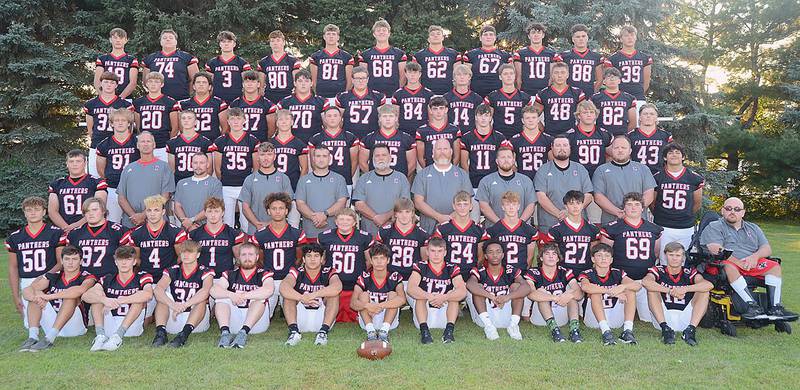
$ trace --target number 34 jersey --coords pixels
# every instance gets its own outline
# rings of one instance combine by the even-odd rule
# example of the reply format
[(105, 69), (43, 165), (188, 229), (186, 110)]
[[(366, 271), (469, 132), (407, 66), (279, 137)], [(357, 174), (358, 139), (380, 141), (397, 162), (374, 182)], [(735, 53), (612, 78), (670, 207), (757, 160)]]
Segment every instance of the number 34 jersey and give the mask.
[[(192, 298), (202, 287), (205, 279), (214, 276), (214, 271), (198, 264), (195, 267), (195, 269), (187, 273), (183, 268), (181, 264), (176, 264), (167, 270), (170, 280), (169, 291), (174, 301), (179, 302), (185, 302)], [(192, 308), (186, 308), (187, 313)]]

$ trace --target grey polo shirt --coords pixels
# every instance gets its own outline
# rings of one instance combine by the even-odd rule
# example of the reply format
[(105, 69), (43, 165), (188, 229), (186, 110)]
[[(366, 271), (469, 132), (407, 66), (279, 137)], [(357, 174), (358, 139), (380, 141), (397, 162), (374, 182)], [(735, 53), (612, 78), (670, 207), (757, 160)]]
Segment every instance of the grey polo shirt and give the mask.
[[(283, 173), (276, 170), (268, 175), (258, 171), (252, 173), (245, 178), (238, 199), (243, 202), (247, 203), (259, 221), (268, 222), (271, 220), (263, 203), (265, 198), (272, 193), (284, 192), (293, 197), (294, 194), (291, 185), (290, 179)], [(253, 235), (256, 230), (252, 224), (248, 224), (247, 234)]]
[(760, 227), (756, 224), (748, 221), (742, 221), (742, 225), (740, 229), (736, 229), (726, 221), (722, 219), (709, 223), (703, 231), (700, 238), (700, 243), (705, 246), (711, 243), (721, 244), (724, 249), (733, 251), (733, 256), (739, 259), (746, 257), (754, 253), (763, 245), (769, 243)]
[[(632, 192), (637, 192), (642, 193), (647, 190), (655, 188), (657, 184), (649, 168), (641, 163), (634, 161), (629, 161), (628, 163), (620, 165), (613, 162), (608, 162), (599, 166), (592, 177), (592, 182), (595, 194), (599, 193), (604, 195), (615, 205), (621, 209), (623, 208), (623, 198), (625, 194)], [(617, 217), (603, 211), (600, 222), (604, 224), (617, 219)], [(648, 219), (647, 207), (644, 207), (643, 219)]]
[[(512, 175), (508, 177), (503, 177), (497, 171), (484, 176), (479, 183), (476, 198), (479, 201), (487, 202), (498, 217), (502, 219), (504, 215), (501, 198), (505, 192), (510, 191), (517, 193), (520, 199), (519, 216), (526, 207), (531, 204), (535, 204), (537, 200), (535, 191), (534, 184), (528, 176), (516, 172)], [(494, 224), (486, 219), (485, 224), (487, 228)]]
[[(150, 196), (165, 193), (171, 193), (175, 192), (175, 187), (174, 176), (167, 163), (159, 159), (155, 159), (151, 161), (144, 163), (140, 160), (131, 163), (123, 169), (119, 184), (117, 188), (117, 194), (121, 196), (125, 196), (133, 209), (138, 213), (144, 211), (145, 207), (144, 203), (144, 199)], [(128, 216), (123, 213), (122, 225), (129, 228), (135, 227)]]
[[(304, 201), (314, 212), (323, 212), (330, 207), (339, 199), (348, 197), (347, 185), (344, 177), (330, 170), (326, 176), (316, 176), (313, 172), (301, 177), (298, 183), (295, 199)], [(302, 227), (308, 238), (315, 238), (323, 231), (335, 227), (334, 217), (330, 215), (326, 226), (321, 229), (315, 227), (312, 221), (304, 217), (302, 221)]]
[[(436, 165), (432, 164), (418, 172), (412, 185), (411, 192), (415, 195), (419, 195), (425, 198), (425, 202), (438, 212), (444, 214), (449, 214), (453, 212), (452, 202), (455, 194), (462, 190), (472, 194), (472, 186), (468, 175), (462, 168), (452, 165), (448, 170), (443, 172), (436, 169)], [(424, 231), (432, 232), (437, 223), (434, 219), (422, 214), (420, 215), (420, 226)]]
[(213, 197), (223, 199), (221, 182), (216, 178), (212, 176), (208, 176), (202, 179), (192, 176), (179, 181), (176, 186), (176, 191), (174, 199), (176, 203), (180, 203), (187, 217), (192, 217), (203, 211), (203, 205), (208, 198)]
[[(400, 198), (404, 197), (410, 199), (410, 185), (405, 175), (398, 171), (392, 170), (388, 175), (380, 175), (374, 169), (360, 176), (353, 191), (352, 198), (353, 203), (360, 201), (365, 202), (371, 209), (377, 213), (384, 213), (392, 210), (396, 201)], [(373, 222), (365, 218), (361, 219), (360, 229), (373, 235), (378, 234), (379, 228)]]
[[(581, 191), (585, 194), (593, 191), (593, 186), (588, 172), (584, 166), (574, 161), (570, 161), (568, 166), (564, 169), (559, 168), (552, 160), (540, 166), (533, 181), (537, 192), (544, 193), (557, 209), (564, 209), (563, 197), (568, 191), (573, 190)], [(557, 218), (544, 210), (540, 207), (537, 216), (539, 228), (543, 231), (548, 231), (553, 226), (559, 222)]]

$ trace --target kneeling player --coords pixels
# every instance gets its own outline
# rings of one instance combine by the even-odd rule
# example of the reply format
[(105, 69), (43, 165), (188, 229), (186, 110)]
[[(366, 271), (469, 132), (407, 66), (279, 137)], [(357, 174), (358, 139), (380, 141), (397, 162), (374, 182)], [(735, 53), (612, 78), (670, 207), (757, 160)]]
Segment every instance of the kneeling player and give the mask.
[(528, 284), (523, 280), (521, 269), (511, 266), (504, 267), (503, 260), (505, 255), (502, 244), (493, 239), (483, 243), (482, 248), (485, 261), (485, 267), (473, 268), (466, 286), (471, 295), (467, 302), (474, 322), (483, 327), (486, 337), (490, 340), (495, 340), (499, 338), (497, 328), (505, 328), (512, 339), (521, 340), (522, 336), (519, 329), (519, 323), (525, 297), (530, 291)]
[[(362, 328), (366, 330), (368, 340), (379, 340), (388, 342), (388, 332), (398, 326), (399, 310), (405, 303), (405, 297), (403, 279), (399, 272), (388, 272), (389, 262), (391, 254), (389, 248), (382, 244), (376, 244), (369, 249), (371, 271), (366, 271), (357, 279), (350, 302), (351, 308), (359, 313), (359, 322)], [(376, 326), (380, 326), (380, 329), (376, 331)]]
[(324, 253), (324, 248), (315, 242), (302, 247), (302, 264), (299, 268), (292, 267), (280, 287), (280, 292), (283, 299), (283, 313), (289, 329), (289, 333), (286, 344), (292, 346), (298, 344), (302, 337), (301, 332), (318, 332), (315, 341), (315, 345), (326, 345), (328, 333), (335, 322), (339, 309), (339, 297), (342, 290), (342, 284), (335, 270), (331, 267), (323, 267)]
[(459, 304), (466, 296), (466, 289), (459, 266), (445, 263), (446, 243), (442, 238), (434, 237), (429, 241), (428, 248), (429, 259), (413, 265), (412, 273), (409, 279), (408, 288), (408, 295), (415, 299), (413, 310), (415, 324), (420, 330), (421, 342), (426, 345), (433, 342), (429, 327), (445, 329), (442, 338), (443, 343), (449, 343), (454, 342), (454, 325), (457, 319), (460, 308)]
[(167, 341), (167, 333), (178, 335), (169, 343), (171, 347), (182, 347), (187, 341), (190, 334), (194, 332), (198, 333), (205, 332), (209, 327), (208, 299), (213, 282), (214, 270), (199, 264), (198, 260), (201, 251), (200, 246), (196, 241), (188, 240), (181, 244), (180, 263), (173, 266), (164, 272), (162, 277), (153, 290), (157, 301), (155, 312), (156, 332), (152, 345), (158, 347), (165, 345)]
[(558, 245), (551, 243), (544, 245), (539, 254), (539, 266), (528, 270), (526, 278), (532, 290), (528, 297), (537, 304), (533, 306), (531, 321), (534, 325), (547, 326), (550, 330), (554, 342), (564, 342), (565, 338), (562, 335), (559, 327), (569, 323), (570, 330), (569, 339), (576, 344), (583, 341), (579, 329), (579, 320), (580, 302), (583, 297), (583, 293), (572, 271), (560, 266), (561, 258)]
[(593, 268), (582, 272), (578, 277), (582, 291), (588, 296), (590, 310), (585, 311), (584, 321), (587, 326), (601, 329), (603, 344), (608, 345), (616, 344), (611, 328), (617, 328), (623, 325), (623, 331), (619, 337), (622, 342), (635, 344), (636, 340), (633, 333), (633, 322), (636, 312), (636, 293), (642, 286), (626, 276), (625, 272), (611, 267), (612, 259), (612, 250), (610, 246), (601, 243), (591, 249)]
[[(27, 351), (36, 352), (50, 348), (57, 336), (70, 337), (86, 334), (86, 328), (83, 321), (82, 311), (78, 307), (82, 295), (95, 284), (96, 278), (89, 273), (80, 271), (81, 251), (71, 245), (63, 249), (61, 263), (63, 267), (63, 271), (47, 273), (35, 279), (32, 284), (22, 290), (23, 298), (29, 302), (27, 313), (29, 328), (29, 337), (21, 347), (20, 352)], [(39, 328), (44, 331), (45, 339), (39, 340)]]
[[(107, 350), (112, 351), (118, 349), (123, 343), (123, 336), (131, 337), (140, 336), (143, 332), (145, 306), (152, 296), (153, 292), (149, 285), (153, 282), (152, 276), (148, 273), (136, 271), (138, 260), (134, 247), (123, 246), (116, 249), (114, 257), (118, 272), (104, 275), (97, 284), (86, 292), (82, 297), (83, 301), (91, 305), (91, 312), (95, 327), (96, 336), (91, 347), (91, 351)], [(114, 333), (106, 332), (106, 327)]]
[(211, 296), (215, 299), (214, 312), (221, 330), (221, 334), (218, 346), (225, 348), (243, 348), (246, 344), (248, 333), (262, 333), (266, 331), (269, 325), (269, 315), (265, 315), (268, 298), (273, 295), (274, 287), (271, 271), (267, 271), (257, 266), (258, 258), (258, 248), (250, 242), (241, 245), (239, 252), (238, 266), (232, 270), (223, 272), (222, 277), (214, 281), (211, 291)]
[(667, 266), (656, 266), (650, 269), (642, 282), (643, 287), (647, 290), (649, 306), (652, 313), (654, 326), (662, 331), (662, 341), (666, 344), (675, 344), (675, 331), (681, 331), (683, 341), (692, 346), (698, 345), (695, 336), (696, 328), (706, 312), (709, 300), (709, 291), (713, 288), (713, 284), (705, 279), (693, 268), (684, 267), (685, 249), (679, 242), (670, 242), (665, 246), (664, 251), (667, 258)]

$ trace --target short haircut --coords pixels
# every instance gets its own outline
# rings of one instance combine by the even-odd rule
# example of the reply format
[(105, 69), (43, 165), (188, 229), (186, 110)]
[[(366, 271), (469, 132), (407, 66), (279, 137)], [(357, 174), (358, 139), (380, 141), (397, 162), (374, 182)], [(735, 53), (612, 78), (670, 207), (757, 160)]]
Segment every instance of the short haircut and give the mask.
[(389, 248), (385, 245), (381, 243), (376, 243), (369, 248), (369, 254), (372, 259), (376, 256), (383, 256), (387, 258), (387, 259), (391, 259), (391, 252)]
[(456, 63), (453, 69), (454, 76), (456, 74), (468, 74), (471, 78), (473, 74), (473, 73), (470, 66), (466, 64), (460, 63)]
[(545, 32), (546, 30), (545, 26), (543, 24), (535, 22), (530, 22), (532, 23), (529, 23), (525, 30), (527, 34), (529, 34), (533, 31), (538, 31)]
[(455, 203), (463, 201), (471, 201), (472, 197), (472, 193), (462, 190), (461, 190), (454, 195), (453, 199), (453, 203)]
[(629, 147), (632, 146), (632, 142), (630, 138), (625, 134), (619, 134), (614, 136), (611, 142), (613, 146), (613, 144), (616, 140), (621, 139), (627, 141)]
[(667, 243), (664, 247), (663, 251), (665, 254), (668, 253), (672, 253), (680, 251), (685, 253), (685, 248), (680, 242), (676, 241), (674, 241)]
[(255, 251), (256, 255), (258, 255), (259, 247), (251, 242), (247, 241), (243, 242), (245, 243), (240, 244), (239, 251), (240, 254), (242, 250), (247, 249), (251, 249)]
[(203, 206), (203, 210), (214, 209), (220, 209), (225, 210), (225, 205), (222, 199), (215, 197), (210, 197), (204, 202)]
[(125, 259), (136, 258), (136, 251), (134, 247), (126, 245), (120, 246), (115, 250), (114, 255), (114, 259)]
[(376, 29), (381, 28), (386, 28), (390, 30), (391, 32), (391, 27), (389, 23), (385, 20), (384, 19), (380, 19), (374, 23), (371, 29), (372, 32), (374, 33)]
[(384, 143), (379, 143), (381, 144), (375, 144), (372, 148), (372, 150), (373, 154), (376, 150), (380, 149), (384, 149), (389, 153), (391, 154), (391, 150), (388, 145)]
[(604, 243), (599, 243), (592, 247), (590, 252), (591, 256), (593, 256), (599, 252), (605, 252), (611, 254), (613, 254), (612, 247)]
[(268, 39), (274, 39), (278, 38), (286, 40), (285, 39), (285, 35), (279, 30), (274, 30), (268, 34)]
[(201, 71), (197, 73), (192, 77), (192, 84), (193, 84), (200, 78), (205, 78), (211, 86), (212, 84), (213, 86), (213, 78), (211, 74), (207, 72), (203, 71)]
[(570, 138), (565, 134), (567, 133), (563, 133), (553, 136), (551, 143), (551, 145), (554, 144), (557, 139), (563, 139), (567, 141), (569, 146)]
[(311, 80), (312, 79), (311, 74), (307, 69), (302, 68), (297, 71), (294, 77), (294, 81), (298, 81), (301, 78), (305, 78), (309, 80)]
[(217, 37), (217, 41), (220, 42), (224, 40), (238, 41), (236, 36), (233, 32), (225, 30), (218, 33)]
[(411, 211), (413, 214), (416, 210), (413, 201), (405, 197), (401, 197), (394, 202), (393, 212), (398, 213), (396, 212), (403, 211)]
[(76, 247), (72, 245), (67, 245), (62, 249), (62, 253), (61, 254), (62, 258), (68, 256), (77, 256), (81, 257), (83, 255), (82, 254), (81, 250)]
[(379, 116), (390, 114), (397, 115), (399, 115), (399, 106), (396, 105), (391, 103), (388, 103), (383, 105), (378, 108), (378, 112)]
[(179, 252), (200, 253), (201, 249), (201, 246), (199, 242), (191, 240), (187, 240), (180, 244), (180, 248)]
[(447, 245), (445, 240), (439, 237), (432, 237), (428, 242), (428, 246), (430, 247), (434, 247), (447, 248)]
[(337, 25), (331, 24), (327, 24), (323, 29), (323, 33), (329, 32), (334, 32), (338, 34), (340, 33), (340, 29)]
[(99, 198), (95, 197), (91, 197), (86, 199), (85, 199), (81, 207), (83, 214), (86, 214), (89, 208), (92, 204), (98, 204), (102, 212), (105, 213), (107, 210), (106, 206), (104, 201)]
[(539, 111), (532, 105), (527, 106), (523, 107), (521, 112), (523, 116), (526, 114), (532, 113), (538, 115), (536, 116), (540, 115)]
[(606, 68), (603, 73), (603, 79), (605, 79), (609, 77), (614, 77), (621, 78), (622, 76), (620, 71), (616, 68), (610, 67), (612, 68)]
[(590, 100), (584, 100), (580, 102), (576, 105), (576, 109), (575, 113), (577, 114), (583, 111), (588, 110), (593, 111), (596, 115), (598, 112), (598, 110), (595, 104)]
[(366, 65), (358, 65), (352, 69), (352, 75), (354, 76), (357, 74), (361, 74), (361, 73), (369, 75)]
[(109, 37), (114, 37), (114, 36), (122, 38), (127, 38), (127, 32), (123, 29), (118, 27), (110, 30), (109, 35)]
[(411, 61), (407, 61), (405, 65), (405, 71), (408, 72), (421, 72), (421, 67), (419, 63)]
[(503, 244), (499, 241), (493, 238), (490, 238), (482, 243), (481, 246), (482, 252), (485, 254), (487, 250), (490, 245), (494, 244), (498, 245), (503, 253), (505, 253), (505, 248)]
[(118, 108), (116, 109), (112, 109), (108, 116), (109, 120), (113, 122), (116, 118), (120, 117), (124, 119), (129, 123), (133, 123), (135, 118), (134, 114), (129, 109), (125, 108)]
[(584, 199), (585, 199), (585, 195), (583, 192), (576, 190), (570, 190), (565, 193), (565, 194), (562, 199), (562, 201), (565, 205), (571, 202), (578, 202), (583, 203)]
[(179, 118), (185, 115), (188, 115), (195, 119), (197, 118), (197, 114), (195, 111), (187, 109), (184, 110), (180, 112)]
[(149, 72), (144, 78), (144, 82), (146, 83), (151, 80), (158, 80), (163, 83), (164, 83), (165, 79), (162, 73), (158, 72)]
[(176, 40), (178, 39), (178, 35), (177, 32), (172, 29), (165, 29), (161, 31), (159, 36), (160, 40), (164, 35), (165, 34), (170, 34), (174, 36)]
[(666, 158), (667, 154), (673, 151), (679, 151), (683, 157), (687, 157), (686, 156), (685, 150), (683, 146), (677, 143), (672, 142), (664, 146), (662, 150), (662, 155), (664, 159)]
[(448, 107), (448, 103), (446, 99), (442, 96), (433, 96), (430, 100), (428, 104), (428, 107)]
[(567, 71), (569, 71), (569, 67), (566, 63), (562, 62), (557, 62), (552, 64), (552, 70), (559, 69), (563, 69)]
[(258, 73), (254, 70), (247, 70), (242, 73), (242, 78), (243, 80), (258, 81), (259, 79)]
[(622, 201), (623, 206), (629, 201), (634, 201), (638, 202), (643, 206), (644, 206), (644, 202), (642, 193), (637, 192), (628, 192), (630, 193), (626, 193), (623, 197), (623, 203)]
[(501, 65), (500, 66), (497, 71), (498, 74), (502, 74), (504, 70), (510, 70), (516, 73), (516, 70), (513, 64), (506, 63)]
[(494, 26), (488, 25), (484, 26), (483, 26), (480, 31), (480, 35), (482, 35), (487, 32), (491, 32), (496, 34), (496, 30)]
[(276, 193), (271, 193), (265, 198), (263, 202), (265, 209), (269, 209), (271, 204), (275, 202), (283, 202), (287, 210), (291, 210), (292, 202), (292, 198), (288, 193), (282, 192), (274, 192)]
[(275, 118), (278, 119), (282, 117), (292, 117), (292, 114), (290, 110), (286, 109), (280, 109), (275, 112)]
[(551, 243), (544, 244), (539, 251), (537, 258), (537, 259), (540, 265), (541, 264), (542, 258), (545, 252), (549, 251), (553, 251), (555, 252), (559, 263), (562, 259), (562, 255), (559, 247), (557, 243), (549, 242)]
[(159, 194), (153, 195), (145, 198), (143, 202), (146, 208), (164, 208), (167, 201), (168, 200)]
[(25, 198), (22, 202), (22, 209), (30, 207), (39, 207), (47, 211), (47, 202), (44, 198), (36, 196), (31, 196)]
[(358, 221), (358, 218), (356, 213), (353, 209), (346, 207), (344, 207), (335, 213), (335, 217), (337, 218), (341, 216), (347, 216), (352, 218), (356, 221)]
[(570, 30), (570, 34), (571, 36), (578, 32), (582, 31), (587, 33), (588, 35), (589, 30), (587, 26), (583, 24), (576, 24), (572, 26)]
[(245, 114), (243, 110), (237, 107), (233, 107), (228, 109), (228, 118), (234, 117), (245, 118)]
[(514, 150), (511, 146), (503, 144), (501, 144), (497, 149), (497, 154), (498, 156), (500, 152), (505, 151), (509, 152), (513, 155), (512, 156), (516, 155)]
[(71, 149), (66, 155), (66, 159), (69, 159), (75, 157), (83, 157), (84, 160), (88, 159), (87, 158), (86, 152), (85, 152), (81, 149)]
[(482, 103), (476, 107), (475, 111), (475, 115), (492, 115), (493, 113), (493, 109), (490, 104)]
[(324, 256), (325, 252), (325, 250), (323, 246), (318, 243), (314, 242), (311, 243), (303, 245), (301, 249), (303, 258), (304, 257), (310, 253), (317, 253), (321, 256)]
[(520, 204), (520, 196), (517, 192), (511, 191), (507, 191), (502, 194), (501, 199), (501, 203), (506, 202), (508, 202)]
[(441, 26), (437, 25), (431, 25), (430, 27), (429, 25), (428, 32), (429, 34), (435, 31), (438, 31), (443, 33), (444, 35), (444, 30)]
[(655, 111), (658, 116), (658, 109), (656, 105), (652, 103), (645, 103), (638, 109), (639, 113), (643, 112), (646, 109), (651, 109)]
[(101, 75), (99, 79), (101, 81), (110, 80), (116, 82), (120, 81), (119, 80), (119, 79), (114, 73), (106, 71), (104, 71)]
[(275, 146), (270, 142), (262, 142), (257, 146), (256, 150), (259, 152), (264, 152), (273, 151), (275, 150)]
[(636, 35), (638, 31), (637, 31), (636, 27), (635, 27), (631, 25), (626, 25), (621, 28), (620, 33), (628, 33)]

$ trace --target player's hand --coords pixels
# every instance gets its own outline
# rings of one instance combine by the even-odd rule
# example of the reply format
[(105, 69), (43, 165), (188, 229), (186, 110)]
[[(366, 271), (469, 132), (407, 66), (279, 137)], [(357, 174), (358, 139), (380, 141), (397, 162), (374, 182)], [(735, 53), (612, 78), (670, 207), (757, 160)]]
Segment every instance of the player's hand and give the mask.
[(266, 226), (267, 224), (263, 222), (259, 221), (255, 222), (254, 224), (257, 231), (263, 230)]
[(559, 210), (557, 217), (558, 220), (560, 221), (565, 219), (567, 214), (567, 212), (564, 208), (564, 210)]
[(742, 259), (742, 261), (746, 268), (744, 269), (748, 270), (753, 269), (757, 266), (759, 260), (751, 256), (745, 257), (747, 258)]
[(510, 297), (507, 295), (501, 295), (496, 297), (496, 303), (497, 301), (498, 308), (502, 308), (506, 303), (510, 301)]
[(104, 302), (104, 306), (110, 310), (112, 310), (116, 309), (120, 307), (120, 304), (117, 299), (113, 298), (105, 298)]
[(624, 211), (619, 209), (617, 209), (617, 211), (615, 213), (617, 218), (623, 218), (624, 216)]
[(619, 298), (622, 296), (624, 296), (625, 288), (623, 285), (619, 285), (609, 290), (608, 294), (613, 296)]
[(81, 224), (80, 224), (76, 222), (76, 223), (71, 224), (66, 226), (63, 230), (66, 233), (68, 233), (73, 230), (78, 228), (79, 227), (83, 225)]
[(446, 301), (445, 295), (441, 294), (433, 294), (429, 302), (432, 306), (439, 308), (443, 306)]
[(685, 287), (684, 286), (680, 286), (673, 289), (671, 293), (672, 296), (678, 299), (684, 299), (687, 292)]
[(24, 315), (24, 306), (20, 297), (18, 296), (14, 296), (14, 302), (16, 310), (20, 315)]
[(372, 219), (373, 223), (380, 228), (381, 227), (385, 225), (388, 221), (389, 217), (388, 213), (383, 213), (379, 214), (375, 214)]
[(192, 228), (193, 223), (190, 218), (185, 218), (181, 221), (181, 225), (185, 230), (189, 231), (193, 229)]
[(146, 217), (144, 213), (134, 213), (134, 214), (130, 216), (131, 223), (135, 225), (136, 226), (138, 226), (144, 223), (146, 219)]
[(555, 299), (555, 303), (560, 306), (565, 307), (566, 307), (569, 302), (572, 298), (566, 294), (560, 294), (562, 295), (558, 295)]
[(437, 222), (441, 224), (449, 222), (451, 218), (451, 215), (443, 214), (438, 214), (436, 218)]
[(231, 299), (232, 303), (238, 306), (243, 305), (246, 301), (246, 300), (242, 295), (237, 293)]
[(368, 303), (366, 308), (369, 313), (374, 316), (381, 312), (384, 309), (378, 304), (372, 303)]

